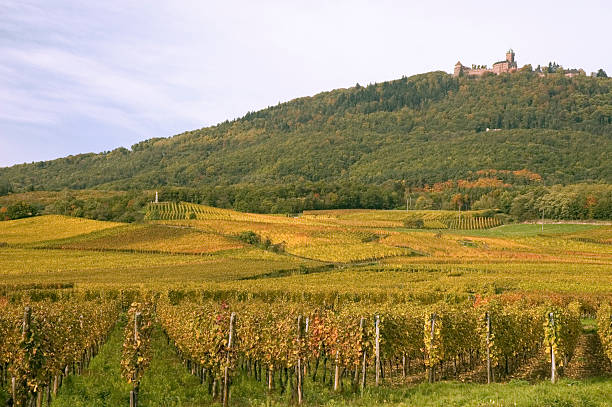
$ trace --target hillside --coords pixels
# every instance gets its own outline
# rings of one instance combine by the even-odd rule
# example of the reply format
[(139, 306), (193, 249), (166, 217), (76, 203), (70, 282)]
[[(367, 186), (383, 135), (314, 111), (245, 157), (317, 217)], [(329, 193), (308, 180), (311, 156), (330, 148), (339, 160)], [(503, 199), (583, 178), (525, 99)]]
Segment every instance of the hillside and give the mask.
[(529, 170), (541, 175), (546, 184), (599, 181), (612, 183), (612, 79), (584, 77), (569, 78), (554, 74), (540, 78), (530, 72), (488, 77), (481, 79), (455, 78), (440, 71), (383, 83), (337, 90), (295, 100), (249, 114), (238, 120), (188, 132), (169, 138), (147, 140), (133, 146), (99, 154), (83, 154), (50, 161), (0, 168), (0, 184), (9, 182), (13, 191), (98, 188), (107, 189), (157, 188), (164, 185), (195, 187), (242, 184), (259, 185), (292, 185), (295, 189), (305, 182), (332, 182), (368, 185), (393, 180), (404, 180), (416, 186), (466, 177), (473, 171), (486, 169)]

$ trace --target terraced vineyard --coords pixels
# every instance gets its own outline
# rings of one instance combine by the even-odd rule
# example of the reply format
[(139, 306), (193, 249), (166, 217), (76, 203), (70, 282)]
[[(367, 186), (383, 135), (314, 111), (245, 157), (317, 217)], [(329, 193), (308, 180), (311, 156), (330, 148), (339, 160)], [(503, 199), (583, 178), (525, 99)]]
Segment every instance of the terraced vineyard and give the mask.
[(448, 228), (453, 229), (470, 230), (483, 229), (487, 229), (501, 225), (501, 221), (499, 219), (490, 217), (465, 217), (451, 220), (448, 224)]
[(239, 214), (238, 212), (206, 206), (182, 202), (178, 203), (174, 202), (164, 202), (160, 203), (151, 203), (147, 208), (145, 219), (150, 220), (169, 220), (192, 219), (235, 219)]

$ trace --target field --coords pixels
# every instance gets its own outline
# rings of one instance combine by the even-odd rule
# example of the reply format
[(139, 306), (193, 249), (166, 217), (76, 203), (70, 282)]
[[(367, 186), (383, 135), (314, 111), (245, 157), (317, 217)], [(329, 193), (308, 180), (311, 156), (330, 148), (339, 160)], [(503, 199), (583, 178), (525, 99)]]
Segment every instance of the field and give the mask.
[(27, 218), (9, 222), (0, 222), (0, 241), (9, 244), (22, 244), (46, 241), (60, 239), (117, 227), (121, 225), (120, 223), (94, 221), (85, 219), (68, 217), (57, 215), (51, 215), (42, 217)]
[(216, 234), (193, 229), (160, 225), (130, 225), (118, 228), (114, 228), (61, 240), (57, 240), (37, 247), (43, 247), (67, 249), (94, 250), (109, 250), (143, 252), (175, 253), (194, 254), (213, 253), (228, 250), (244, 248), (244, 244), (234, 239), (227, 238)]
[[(607, 305), (612, 298), (612, 225), (550, 224), (500, 224), (482, 212), (464, 213), (429, 211), (310, 211), (296, 217), (251, 214), (181, 203), (150, 204), (145, 222), (134, 224), (104, 222), (50, 215), (0, 223), (0, 405), (10, 398), (27, 402), (39, 398), (56, 406), (128, 405), (130, 390), (137, 389), (141, 406), (193, 406), (221, 402), (227, 390), (229, 405), (370, 405), (375, 404), (429, 406), (445, 405), (594, 406), (612, 405), (607, 395), (612, 391), (612, 331), (608, 323), (612, 313)], [(25, 305), (33, 309), (28, 331), (44, 356), (35, 364), (30, 348), (19, 346)], [(85, 329), (77, 309), (100, 309), (114, 310), (106, 316), (91, 314), (92, 331)], [(71, 325), (72, 339), (51, 334), (63, 324)], [(28, 377), (12, 394), (10, 376)], [(141, 340), (130, 343), (138, 312)], [(487, 356), (490, 352), (494, 383), (487, 385)], [(551, 383), (551, 351), (556, 355), (556, 383)], [(52, 351), (67, 339), (71, 354)], [(492, 319), (493, 336), (487, 337), (485, 316)], [(380, 344), (374, 327), (379, 317)], [(228, 335), (235, 335), (233, 348), (228, 345)], [(57, 327), (42, 328), (57, 318)], [(414, 218), (425, 222), (415, 228)]]

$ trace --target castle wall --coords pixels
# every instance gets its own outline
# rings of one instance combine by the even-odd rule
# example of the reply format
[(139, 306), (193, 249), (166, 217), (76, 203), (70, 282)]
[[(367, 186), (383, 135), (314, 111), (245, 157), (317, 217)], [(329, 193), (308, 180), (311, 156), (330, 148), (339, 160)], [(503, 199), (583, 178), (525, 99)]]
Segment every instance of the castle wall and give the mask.
[(455, 66), (454, 71), (454, 76), (456, 77), (462, 74), (469, 76), (481, 76), (487, 73), (493, 73), (497, 75), (504, 73), (512, 73), (517, 71), (517, 65), (514, 59), (514, 54), (509, 51), (506, 55), (506, 61), (496, 62), (498, 63), (493, 64), (492, 69), (483, 68), (479, 69), (472, 69), (461, 65), (459, 61)]
[(509, 62), (501, 62), (493, 65), (493, 72), (498, 75), (502, 73), (510, 72), (509, 71)]
[(491, 72), (491, 70), (489, 69), (469, 69), (467, 74), (470, 76), (481, 76), (486, 73)]
[(463, 66), (456, 66), (454, 72), (454, 76), (456, 77), (460, 75), (462, 72), (464, 75), (471, 76), (481, 76), (487, 73), (494, 72), (490, 69), (483, 68), (479, 69), (474, 69)]

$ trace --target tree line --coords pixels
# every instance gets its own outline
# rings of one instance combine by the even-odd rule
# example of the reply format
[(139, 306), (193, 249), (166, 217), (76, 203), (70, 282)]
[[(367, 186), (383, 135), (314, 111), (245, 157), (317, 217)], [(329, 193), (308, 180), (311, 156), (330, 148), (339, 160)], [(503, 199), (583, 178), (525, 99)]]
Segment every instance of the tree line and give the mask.
[[(540, 182), (513, 185), (494, 183), (460, 183), (452, 182), (430, 187), (415, 187), (402, 182), (390, 181), (379, 185), (373, 185), (323, 182), (286, 185), (244, 185), (214, 186), (198, 188), (164, 187), (158, 191), (160, 201), (189, 202), (247, 212), (297, 214), (306, 210), (339, 209), (396, 209), (491, 210), (490, 214), (505, 215), (507, 221), (520, 221), (540, 218), (543, 214), (548, 219), (580, 220), (587, 219), (607, 220), (612, 219), (612, 184), (581, 184), (545, 186)], [(60, 214), (102, 220), (129, 222), (137, 222), (143, 219), (146, 205), (154, 199), (154, 191), (128, 191), (122, 194), (103, 197), (79, 196), (79, 191), (65, 191), (56, 199), (51, 202), (33, 199), (28, 202), (0, 203), (0, 219), (6, 220), (42, 214)]]

